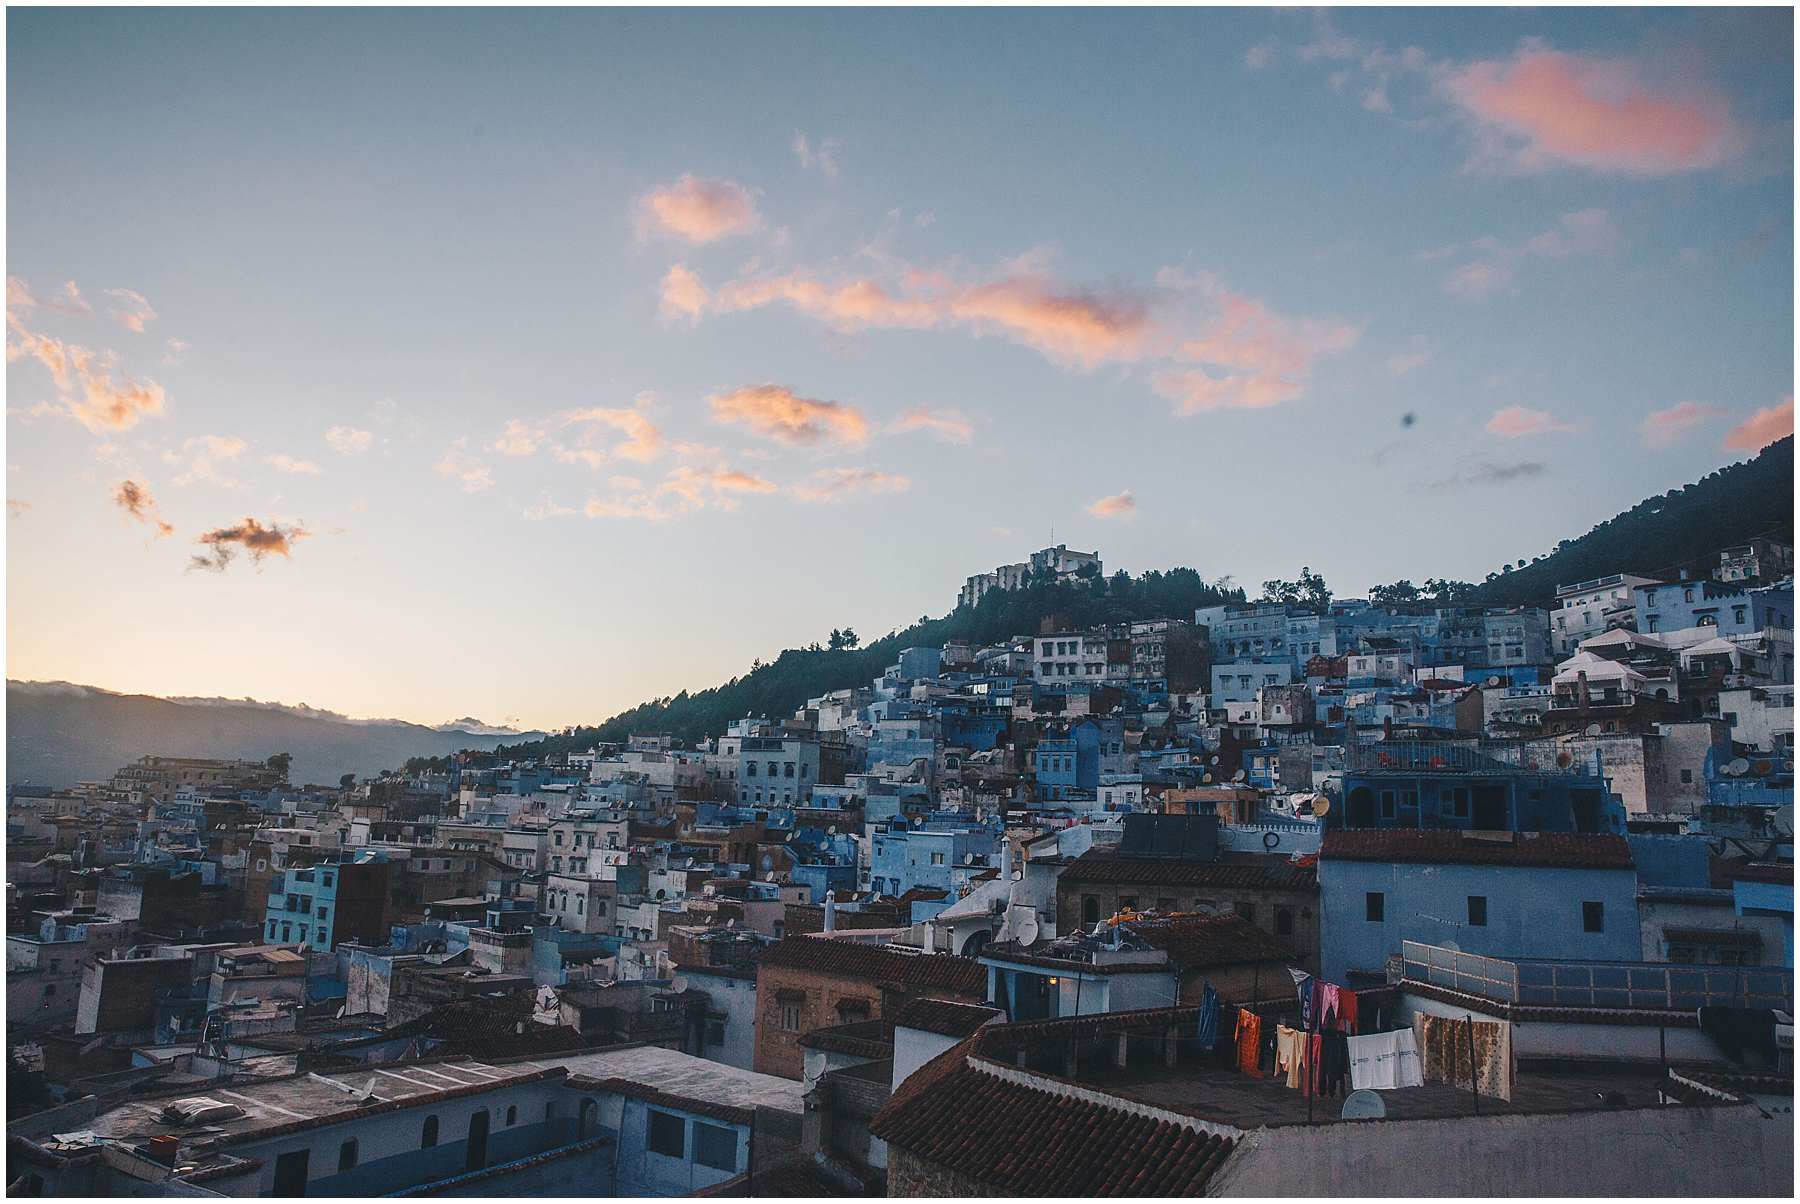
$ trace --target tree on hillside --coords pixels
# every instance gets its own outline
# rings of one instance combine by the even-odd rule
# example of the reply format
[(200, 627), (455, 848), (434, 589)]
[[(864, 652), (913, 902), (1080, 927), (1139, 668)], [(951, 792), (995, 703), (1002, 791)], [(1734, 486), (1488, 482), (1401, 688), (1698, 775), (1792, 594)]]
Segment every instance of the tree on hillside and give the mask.
[(340, 776), (340, 789), (347, 792), (354, 787), (356, 780), (356, 775), (353, 773), (346, 773)]
[(265, 763), (267, 767), (277, 773), (283, 782), (287, 780), (292, 760), (292, 753), (282, 752), (270, 756)]
[(1369, 593), (1369, 600), (1379, 605), (1394, 606), (1417, 604), (1421, 597), (1421, 591), (1408, 579), (1403, 579), (1391, 584), (1372, 587)]

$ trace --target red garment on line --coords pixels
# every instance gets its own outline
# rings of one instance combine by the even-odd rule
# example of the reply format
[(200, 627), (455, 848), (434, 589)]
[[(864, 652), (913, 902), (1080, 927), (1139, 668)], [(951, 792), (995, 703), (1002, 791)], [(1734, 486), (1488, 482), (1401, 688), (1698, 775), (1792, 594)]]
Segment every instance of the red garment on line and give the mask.
[(1238, 1070), (1254, 1077), (1261, 1077), (1259, 1067), (1261, 1020), (1260, 1016), (1246, 1009), (1240, 1009), (1236, 1031)]

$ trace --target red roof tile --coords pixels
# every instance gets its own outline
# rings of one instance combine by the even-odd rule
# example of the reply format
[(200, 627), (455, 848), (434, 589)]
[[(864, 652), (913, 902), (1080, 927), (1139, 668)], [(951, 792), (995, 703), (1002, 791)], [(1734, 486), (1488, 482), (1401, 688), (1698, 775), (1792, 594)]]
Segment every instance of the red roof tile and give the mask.
[(999, 1008), (934, 998), (918, 998), (906, 1002), (893, 1017), (894, 1025), (960, 1038), (966, 1037), (994, 1018), (1003, 1015)]
[(945, 991), (972, 999), (985, 996), (987, 972), (975, 959), (939, 954), (909, 954), (843, 939), (808, 936), (788, 937), (765, 950), (757, 958), (758, 966), (786, 967), (856, 979), (876, 984), (893, 983), (908, 988)]
[(942, 1054), (943, 1067), (928, 1066), (913, 1077), (937, 1072), (918, 1090), (897, 1092), (870, 1122), (870, 1133), (917, 1157), (969, 1177), (998, 1195), (1157, 1196), (1198, 1195), (1233, 1147), (1233, 1140), (1137, 1112), (1014, 1082), (967, 1063), (964, 1046)]
[(1619, 835), (1563, 833), (1486, 833), (1476, 835), (1457, 830), (1365, 829), (1325, 833), (1321, 853), (1322, 860), (1389, 862), (1426, 864), (1507, 865), (1523, 867), (1632, 870), (1635, 866), (1627, 840)]

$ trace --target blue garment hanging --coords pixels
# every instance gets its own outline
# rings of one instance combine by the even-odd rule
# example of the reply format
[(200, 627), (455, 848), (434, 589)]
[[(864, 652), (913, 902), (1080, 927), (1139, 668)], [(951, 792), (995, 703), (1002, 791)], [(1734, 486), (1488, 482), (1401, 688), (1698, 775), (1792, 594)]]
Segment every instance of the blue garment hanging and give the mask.
[(1290, 973), (1294, 979), (1298, 996), (1300, 1015), (1300, 1027), (1302, 1031), (1311, 1031), (1313, 1017), (1314, 977), (1306, 973), (1290, 969)]
[(1197, 1036), (1202, 1049), (1210, 1049), (1217, 1044), (1219, 1027), (1219, 995), (1209, 980), (1205, 986), (1199, 1008)]

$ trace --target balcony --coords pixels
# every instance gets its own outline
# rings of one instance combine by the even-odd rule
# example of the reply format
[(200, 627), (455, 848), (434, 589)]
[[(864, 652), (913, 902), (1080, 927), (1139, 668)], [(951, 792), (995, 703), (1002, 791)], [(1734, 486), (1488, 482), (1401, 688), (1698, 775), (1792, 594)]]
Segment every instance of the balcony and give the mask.
[(1407, 940), (1402, 948), (1403, 978), (1518, 1006), (1683, 1011), (1712, 1006), (1788, 1009), (1791, 1003), (1792, 972), (1779, 966), (1724, 966), (1544, 959), (1502, 959), (1485, 957)]

